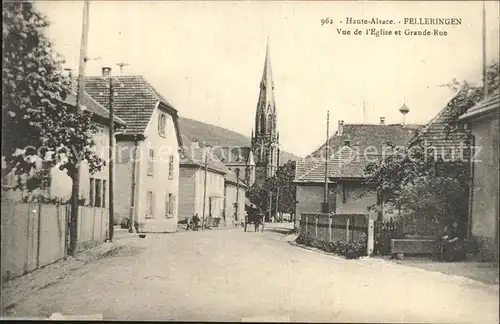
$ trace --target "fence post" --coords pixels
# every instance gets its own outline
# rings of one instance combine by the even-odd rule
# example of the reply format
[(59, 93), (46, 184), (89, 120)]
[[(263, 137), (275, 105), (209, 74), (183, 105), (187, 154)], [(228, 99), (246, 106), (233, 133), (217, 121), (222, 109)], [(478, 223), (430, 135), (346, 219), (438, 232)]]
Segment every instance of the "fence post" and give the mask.
[(332, 239), (332, 215), (330, 214), (328, 218), (329, 220), (328, 228), (329, 232), (329, 240), (331, 243)]
[[(309, 216), (307, 213), (305, 216), (305, 223), (304, 221), (305, 227), (305, 231), (304, 235), (307, 235), (308, 229), (308, 222)], [(304, 215), (303, 213), (302, 215)]]
[(368, 222), (367, 249), (367, 255), (370, 256), (373, 254), (374, 246), (374, 221), (371, 219), (369, 219)]
[(351, 218), (347, 217), (346, 226), (346, 242), (349, 242), (350, 238), (349, 231), (350, 223), (350, 219)]
[(317, 213), (315, 221), (315, 237), (317, 240), (318, 236), (318, 224), (319, 216)]

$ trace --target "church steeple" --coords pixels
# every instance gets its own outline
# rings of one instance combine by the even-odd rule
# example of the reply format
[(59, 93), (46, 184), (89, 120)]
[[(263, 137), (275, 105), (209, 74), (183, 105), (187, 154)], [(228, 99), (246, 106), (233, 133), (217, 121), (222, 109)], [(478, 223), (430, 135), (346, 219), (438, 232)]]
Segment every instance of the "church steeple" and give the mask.
[(256, 138), (267, 136), (276, 137), (276, 113), (274, 91), (275, 86), (272, 74), (271, 60), (269, 42), (269, 37), (268, 39), (263, 72), (260, 87), (259, 100), (257, 106), (255, 125), (256, 134)]
[(255, 132), (252, 132), (252, 146), (257, 169), (257, 181), (264, 180), (268, 177), (273, 176), (277, 168), (278, 158), (277, 118), (274, 91), (275, 87), (272, 73), (270, 49), (268, 37), (264, 65), (260, 87), (259, 97), (256, 109), (255, 122)]

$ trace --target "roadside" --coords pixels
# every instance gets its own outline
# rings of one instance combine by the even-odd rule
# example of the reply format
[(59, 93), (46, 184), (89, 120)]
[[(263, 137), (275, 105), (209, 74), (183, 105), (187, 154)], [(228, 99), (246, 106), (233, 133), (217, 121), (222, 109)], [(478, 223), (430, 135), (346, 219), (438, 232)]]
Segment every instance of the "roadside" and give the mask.
[[(390, 264), (399, 265), (437, 273), (463, 281), (474, 281), (488, 286), (499, 291), (499, 267), (498, 263), (473, 261), (457, 262), (439, 262), (433, 261), (426, 257), (406, 257), (402, 260), (394, 260), (389, 257), (362, 257), (361, 260), (372, 262), (382, 262)], [(325, 252), (319, 249), (295, 243), (298, 234), (287, 234), (284, 240), (294, 246), (321, 254), (337, 256), (331, 253)]]
[(95, 260), (114, 253), (122, 248), (126, 245), (128, 240), (117, 240), (110, 243), (104, 243), (87, 250), (83, 251), (75, 258), (68, 256), (63, 259), (27, 274), (7, 282), (2, 287), (0, 306), (1, 310), (1, 315), (4, 316), (8, 310), (15, 306), (19, 302), (34, 292), (49, 286), (55, 283), (66, 276), (70, 272), (78, 270), (86, 264)]
[(405, 257), (405, 260), (388, 260), (388, 261), (425, 270), (437, 272), (447, 275), (468, 278), (488, 285), (497, 286), (499, 285), (499, 267), (498, 263), (473, 261), (455, 262), (439, 262), (433, 261), (428, 258), (411, 258)]

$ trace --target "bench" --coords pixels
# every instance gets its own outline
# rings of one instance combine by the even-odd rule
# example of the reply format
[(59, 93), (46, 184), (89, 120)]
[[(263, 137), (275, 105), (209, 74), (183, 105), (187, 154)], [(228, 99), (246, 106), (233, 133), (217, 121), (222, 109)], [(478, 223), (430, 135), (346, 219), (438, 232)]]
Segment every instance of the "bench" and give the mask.
[(436, 250), (436, 242), (434, 239), (422, 238), (406, 238), (404, 239), (391, 239), (391, 254), (394, 255), (400, 254), (409, 255), (433, 255)]

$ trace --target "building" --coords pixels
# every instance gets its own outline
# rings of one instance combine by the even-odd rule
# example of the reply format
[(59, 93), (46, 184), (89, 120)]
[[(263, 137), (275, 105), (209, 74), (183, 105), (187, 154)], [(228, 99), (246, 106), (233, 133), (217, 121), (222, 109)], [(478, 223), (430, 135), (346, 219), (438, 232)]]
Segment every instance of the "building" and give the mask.
[(266, 50), (264, 66), (262, 77), (260, 84), (260, 91), (256, 109), (254, 128), (251, 135), (251, 145), (246, 147), (221, 147), (212, 152), (229, 168), (235, 172), (238, 168), (241, 175), (249, 186), (255, 183), (261, 184), (268, 178), (274, 175), (280, 163), (279, 133), (277, 130), (277, 113), (274, 92), (275, 87), (272, 75), (270, 52), (268, 43)]
[(236, 172), (230, 170), (225, 176), (225, 222), (226, 226), (237, 226), (244, 221), (245, 213), (245, 206), (247, 185), (240, 179)]
[(113, 100), (114, 113), (127, 123), (126, 131), (116, 136), (115, 218), (132, 218), (137, 221), (144, 232), (173, 232), (177, 231), (178, 213), (179, 166), (179, 148), (183, 145), (179, 131), (177, 110), (141, 76), (110, 76), (111, 68), (103, 68), (103, 75), (98, 77), (86, 77), (86, 89), (93, 98), (105, 107), (109, 107), (110, 97), (109, 83), (113, 82), (115, 93)]
[(200, 219), (206, 219), (209, 226), (215, 225), (224, 224), (225, 190), (225, 176), (229, 171), (224, 164), (216, 159), (210, 158), (209, 147), (203, 148), (197, 147), (191, 150), (191, 154), (182, 155), (180, 166), (179, 193), (179, 221), (187, 219), (197, 214)]
[(328, 191), (327, 200), (330, 212), (355, 214), (364, 213), (369, 213), (371, 219), (383, 219), (393, 215), (383, 211), (382, 205), (378, 207), (376, 211), (368, 211), (368, 207), (377, 204), (376, 194), (365, 181), (367, 177), (364, 170), (369, 163), (380, 161), (387, 150), (387, 144), (399, 146), (406, 146), (415, 135), (418, 127), (411, 125), (387, 125), (382, 117), (380, 125), (352, 124), (346, 124), (341, 120), (338, 124), (338, 129), (335, 135), (328, 140), (328, 154), (326, 154), (326, 143), (306, 158), (297, 161), (295, 180), (296, 186), (296, 210), (297, 220), (300, 220), (301, 213), (319, 213), (324, 211), (323, 206), (325, 199), (325, 169), (328, 181)]
[[(12, 190), (16, 184), (17, 178), (12, 171), (2, 179), (2, 187), (3, 189), (2, 198), (18, 201), (29, 201), (33, 199), (51, 200), (61, 202), (68, 202), (71, 196), (72, 186), (72, 181), (65, 171), (59, 170), (60, 162), (58, 164), (42, 173), (37, 174), (47, 178), (50, 185), (42, 189), (38, 189), (32, 192), (28, 192), (25, 190)], [(86, 206), (90, 207), (107, 208), (109, 195), (108, 190), (109, 176), (108, 163), (104, 164), (100, 171), (91, 174), (88, 165), (85, 160), (80, 165), (79, 200)], [(109, 111), (97, 102), (88, 94), (88, 93), (84, 93), (83, 104), (88, 112), (92, 114), (92, 119), (96, 126), (97, 130), (93, 137), (95, 145), (93, 150), (104, 162), (109, 161), (108, 146), (109, 148)], [(76, 107), (76, 82), (66, 98), (64, 104), (74, 108)], [(115, 125), (116, 129), (122, 129), (126, 126), (124, 120), (114, 115)], [(40, 159), (37, 164), (39, 169), (32, 172), (42, 171), (46, 168)], [(29, 176), (21, 176), (25, 181)]]
[(277, 112), (274, 92), (275, 86), (272, 74), (270, 51), (268, 42), (267, 46), (263, 73), (260, 85), (260, 91), (256, 110), (255, 121), (255, 128), (252, 132), (251, 139), (251, 144), (253, 155), (255, 162), (255, 182), (262, 183), (266, 179), (274, 175), (280, 163), (279, 133), (277, 129)]
[(239, 175), (240, 180), (245, 181), (245, 183), (251, 186), (255, 182), (256, 174), (256, 168), (253, 153), (250, 147), (212, 147), (211, 152), (213, 157), (224, 163), (229, 170), (234, 172)]
[(472, 136), (473, 158), (470, 165), (472, 177), (469, 205), (470, 230), (473, 238), (478, 241), (484, 254), (492, 256), (498, 260), (499, 228), (499, 130), (500, 94), (498, 90), (470, 109), (460, 117), (461, 121), (467, 124)]

